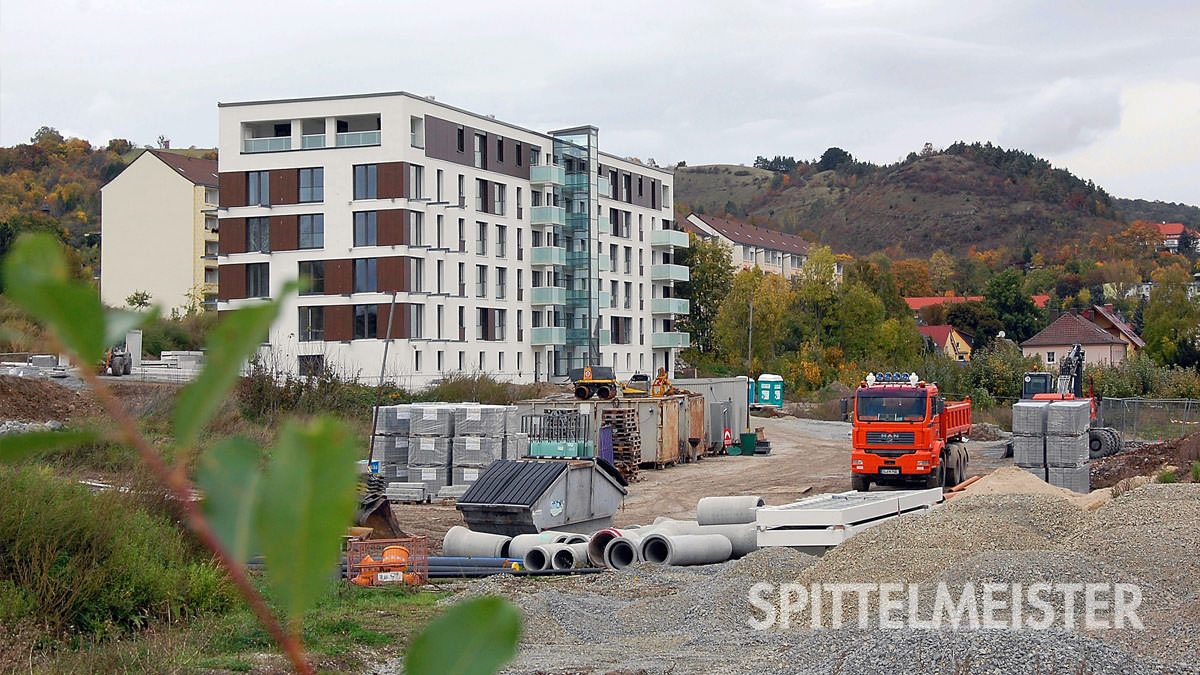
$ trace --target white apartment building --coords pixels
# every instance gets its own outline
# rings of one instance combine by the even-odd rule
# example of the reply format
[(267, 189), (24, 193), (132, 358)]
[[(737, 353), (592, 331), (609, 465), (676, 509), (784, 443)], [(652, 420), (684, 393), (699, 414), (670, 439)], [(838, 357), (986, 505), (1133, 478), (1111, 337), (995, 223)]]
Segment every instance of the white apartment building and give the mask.
[(684, 228), (702, 238), (718, 240), (731, 248), (734, 268), (752, 269), (756, 266), (769, 273), (779, 274), (791, 278), (799, 274), (801, 266), (807, 257), (810, 244), (799, 236), (759, 227), (733, 220), (698, 214), (690, 212), (683, 224)]
[(674, 263), (677, 250), (688, 245), (688, 236), (672, 223), (673, 174), (598, 151), (598, 129), (590, 126), (540, 133), (406, 92), (219, 104), (220, 238), (218, 311), (226, 311), (278, 295), (286, 282), (299, 278), (304, 290), (288, 298), (261, 356), (285, 371), (306, 374), (324, 367), (373, 383), (379, 375), (409, 387), (424, 387), (451, 373), (483, 373), (514, 382), (561, 381), (572, 367), (612, 365), (620, 376), (672, 368), (676, 351), (689, 345), (688, 334), (674, 329), (675, 318), (688, 312), (688, 301), (677, 297), (676, 284), (688, 280), (688, 268)]

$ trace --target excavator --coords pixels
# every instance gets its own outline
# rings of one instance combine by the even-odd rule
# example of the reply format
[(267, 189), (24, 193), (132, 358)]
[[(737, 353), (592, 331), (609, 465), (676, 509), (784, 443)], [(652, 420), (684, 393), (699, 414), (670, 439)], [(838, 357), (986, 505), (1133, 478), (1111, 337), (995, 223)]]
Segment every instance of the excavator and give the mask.
[[(1085, 354), (1081, 344), (1074, 344), (1061, 361), (1058, 376), (1044, 370), (1024, 373), (1022, 387), (1022, 400), (1043, 400), (1047, 401), (1083, 399), (1083, 373)], [(1088, 398), (1091, 403), (1091, 417), (1093, 426), (1089, 430), (1089, 454), (1092, 459), (1108, 456), (1119, 452), (1123, 447), (1122, 439), (1119, 431), (1113, 428), (1096, 426), (1099, 399), (1089, 386)]]

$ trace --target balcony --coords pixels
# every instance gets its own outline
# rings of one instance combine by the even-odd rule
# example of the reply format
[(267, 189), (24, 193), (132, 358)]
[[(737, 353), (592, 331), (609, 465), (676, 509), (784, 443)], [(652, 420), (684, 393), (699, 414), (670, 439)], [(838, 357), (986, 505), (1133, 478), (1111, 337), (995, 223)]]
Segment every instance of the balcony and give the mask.
[(652, 348), (686, 348), (690, 346), (690, 334), (682, 332), (656, 332), (652, 334)]
[(609, 180), (604, 177), (599, 177), (597, 182), (599, 195), (605, 197), (611, 197), (611, 185)]
[(530, 180), (531, 184), (540, 185), (563, 185), (565, 181), (565, 171), (563, 167), (551, 164), (549, 165), (538, 165), (530, 168)]
[(324, 133), (318, 134), (304, 135), (301, 137), (302, 145), (302, 149), (314, 149), (326, 147), (326, 137)]
[(656, 264), (651, 267), (651, 281), (658, 281), (687, 282), (690, 277), (688, 267), (674, 264)]
[(535, 346), (554, 345), (564, 345), (566, 342), (566, 329), (561, 327), (536, 327), (531, 329), (531, 344)]
[(536, 265), (555, 265), (560, 266), (565, 265), (566, 259), (566, 254), (565, 249), (561, 247), (542, 246), (532, 248), (531, 253), (531, 264)]
[(587, 173), (572, 173), (566, 175), (565, 184), (564, 182), (565, 187), (571, 190), (576, 190), (580, 191), (587, 190), (588, 186), (589, 176)]
[(598, 268), (600, 272), (606, 272), (611, 271), (612, 267), (610, 257), (606, 254), (598, 254)]
[(611, 331), (607, 329), (600, 329), (599, 332), (599, 342), (600, 346), (607, 346), (611, 344)]
[(674, 230), (654, 230), (651, 235), (651, 241), (652, 247), (658, 248), (662, 247), (671, 248), (688, 248), (690, 245), (690, 239), (688, 233)]
[(608, 215), (600, 215), (598, 218), (598, 232), (601, 234), (611, 234), (611, 228)]
[(612, 308), (612, 293), (605, 291), (600, 291), (598, 305), (600, 309), (605, 309)]
[(548, 206), (535, 206), (531, 208), (531, 217), (530, 221), (532, 225), (557, 225), (561, 226), (565, 224), (566, 213), (564, 207)]
[(336, 147), (376, 146), (381, 144), (381, 131), (374, 131), (346, 132), (336, 134)]
[(535, 306), (552, 305), (563, 305), (566, 301), (566, 289), (559, 287), (537, 287), (532, 289), (530, 294), (531, 304)]
[(243, 153), (257, 153), (287, 151), (291, 149), (291, 136), (277, 137), (255, 138), (244, 139), (243, 144)]
[(652, 310), (652, 314), (659, 315), (687, 315), (690, 311), (690, 302), (688, 299), (676, 298), (653, 298), (651, 304)]

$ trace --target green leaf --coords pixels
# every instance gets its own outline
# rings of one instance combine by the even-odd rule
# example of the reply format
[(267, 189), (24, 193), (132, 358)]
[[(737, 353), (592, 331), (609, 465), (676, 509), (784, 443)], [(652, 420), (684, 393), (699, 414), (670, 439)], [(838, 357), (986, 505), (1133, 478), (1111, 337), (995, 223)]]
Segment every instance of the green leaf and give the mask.
[(22, 235), (16, 242), (4, 262), (3, 269), (5, 293), (31, 315), (41, 320), (57, 334), (64, 346), (85, 362), (84, 367), (100, 358), (105, 349), (104, 320), (103, 308), (95, 290), (85, 283), (71, 281), (61, 244), (57, 239), (45, 234)]
[(415, 638), (406, 655), (405, 670), (410, 675), (435, 675), (446, 673), (481, 675), (494, 673), (514, 656), (520, 632), (521, 620), (519, 611), (509, 602), (497, 597), (484, 597), (457, 604), (428, 626)]
[(323, 416), (306, 423), (288, 422), (282, 430), (262, 482), (257, 521), (257, 536), (266, 559), (268, 583), (292, 626), (297, 626), (304, 613), (323, 592), (338, 563), (342, 536), (352, 521), (357, 501), (357, 451), (351, 435), (343, 422)]
[(262, 475), (259, 462), (262, 452), (257, 444), (246, 438), (228, 438), (211, 448), (200, 458), (196, 476), (197, 486), (206, 493), (205, 510), (218, 538), (234, 560), (244, 564), (252, 554), (258, 553), (255, 526)]
[(97, 439), (97, 435), (89, 431), (38, 431), (32, 432), (0, 435), (0, 462), (13, 462), (41, 451), (73, 447), (93, 442)]
[[(278, 313), (282, 300), (276, 300), (235, 310), (221, 317), (207, 346), (203, 371), (179, 395), (173, 418), (177, 443), (182, 447), (189, 446), (219, 408), (238, 376), (243, 365), (255, 352), (267, 336), (268, 330)], [(281, 296), (294, 290), (294, 282), (283, 289)]]

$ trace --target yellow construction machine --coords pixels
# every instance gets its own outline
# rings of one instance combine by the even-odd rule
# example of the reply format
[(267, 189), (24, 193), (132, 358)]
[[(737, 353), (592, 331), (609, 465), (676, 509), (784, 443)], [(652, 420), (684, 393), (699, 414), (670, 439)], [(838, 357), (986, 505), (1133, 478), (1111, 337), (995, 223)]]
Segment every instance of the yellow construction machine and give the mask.
[(619, 395), (630, 397), (660, 397), (672, 394), (688, 393), (674, 387), (669, 380), (665, 370), (660, 367), (658, 375), (652, 382), (646, 374), (636, 373), (625, 384), (616, 379), (612, 368), (605, 366), (589, 366), (581, 369), (572, 369), (570, 373), (576, 398), (580, 400), (587, 400), (594, 396), (603, 400), (609, 400)]

